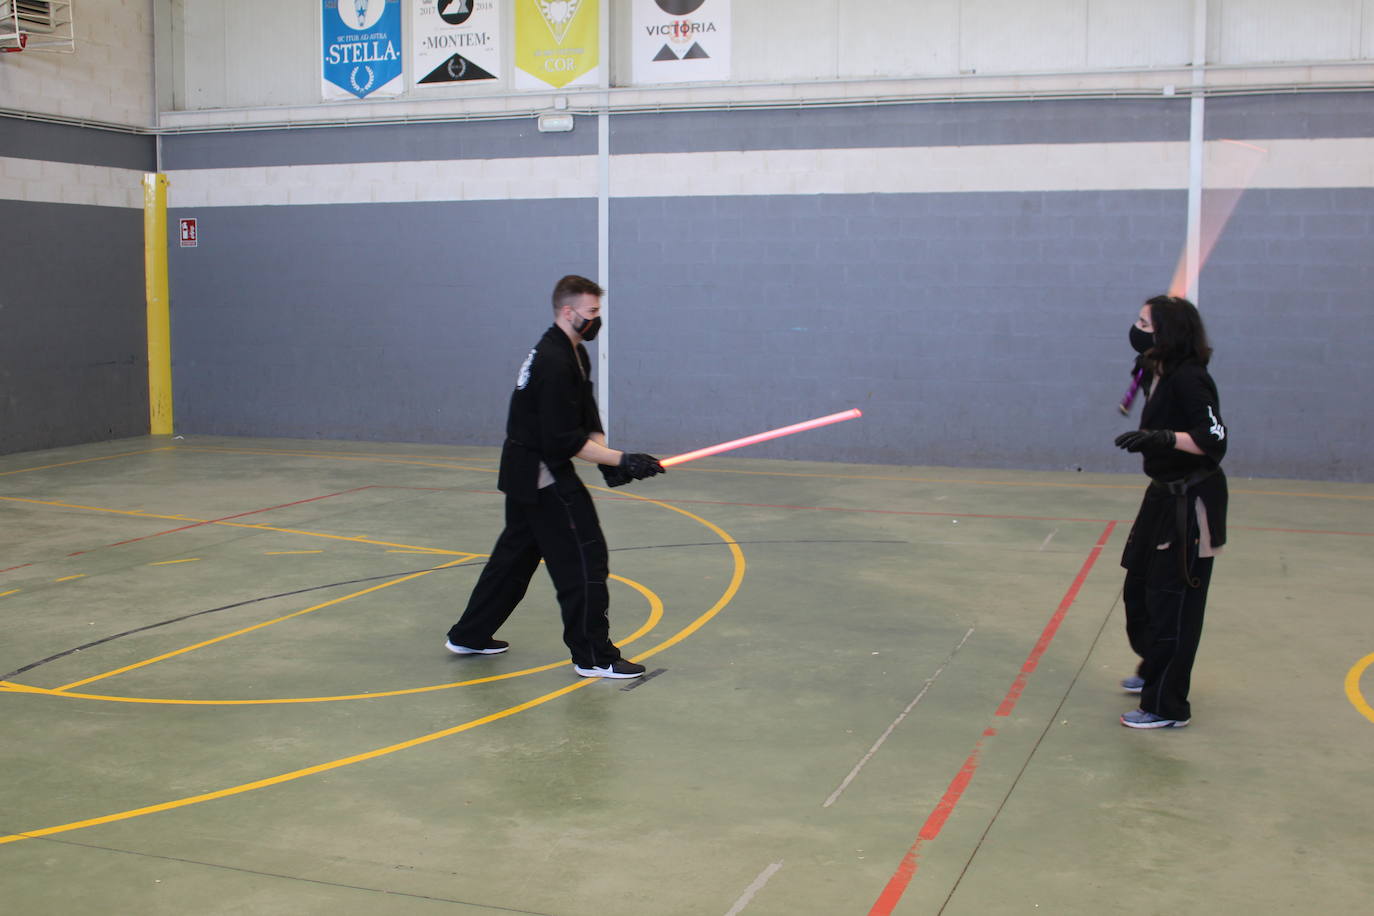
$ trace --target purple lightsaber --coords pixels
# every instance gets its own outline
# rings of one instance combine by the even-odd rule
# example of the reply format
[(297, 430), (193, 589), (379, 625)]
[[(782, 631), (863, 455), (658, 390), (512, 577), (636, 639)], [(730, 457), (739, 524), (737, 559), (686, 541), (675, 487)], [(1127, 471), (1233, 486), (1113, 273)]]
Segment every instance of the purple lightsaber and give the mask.
[(1120, 412), (1124, 415), (1128, 415), (1130, 411), (1142, 381), (1144, 369), (1137, 369), (1133, 375), (1132, 380), (1125, 394), (1118, 405)]

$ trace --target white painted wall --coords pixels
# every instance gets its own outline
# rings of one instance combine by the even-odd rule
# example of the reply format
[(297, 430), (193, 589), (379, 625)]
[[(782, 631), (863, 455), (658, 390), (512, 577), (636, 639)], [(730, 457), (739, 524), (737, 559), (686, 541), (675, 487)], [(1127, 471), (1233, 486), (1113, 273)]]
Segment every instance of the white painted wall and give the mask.
[[(890, 0), (738, 0), (734, 4), (734, 78), (725, 97), (748, 98), (760, 84), (815, 84), (829, 81), (1077, 73), (1112, 74), (1126, 69), (1183, 67), (1191, 57), (1194, 0), (925, 0), (895, 3)], [(180, 66), (174, 76), (174, 110), (320, 105), (317, 0), (158, 0), (172, 9), (160, 27), (170, 28)], [(1374, 61), (1374, 0), (1208, 0), (1209, 63), (1231, 67), (1313, 62)], [(346, 103), (352, 109), (419, 102), (489, 99), (512, 94), (508, 68), (499, 84), (427, 90), (386, 102)], [(617, 61), (628, 57), (632, 0), (608, 0), (612, 17), (612, 41)], [(617, 86), (626, 86), (630, 67), (618, 63), (612, 69)], [(658, 90), (688, 99), (692, 90)], [(509, 110), (524, 110), (527, 104), (512, 99)], [(503, 32), (511, 36), (509, 6)]]
[[(1078, 89), (1129, 85), (1121, 71), (1145, 69), (1132, 79), (1149, 86), (1152, 72), (1179, 68), (1189, 62), (1194, 0), (925, 0), (895, 3), (890, 0), (735, 0), (734, 7), (734, 79), (730, 84), (683, 90), (644, 90), (643, 101), (705, 100), (727, 102), (779, 96), (780, 85), (797, 98), (862, 96), (882, 90), (870, 84), (825, 89), (832, 82), (915, 79), (931, 81), (976, 79), (984, 87), (1001, 74), (1008, 90), (1024, 87), (1038, 73), (1037, 89), (1054, 88), (1052, 74), (1079, 73), (1059, 80)], [(176, 112), (191, 127), (190, 113), (232, 109), (289, 109), (288, 116), (345, 117), (448, 107), (482, 114), (521, 111), (547, 103), (511, 91), (508, 71), (498, 84), (411, 93), (396, 100), (324, 104), (320, 101), (318, 0), (75, 0), (77, 51), (70, 55), (31, 53), (0, 55), (0, 108), (143, 127), (157, 123), (157, 111)], [(1360, 61), (1374, 66), (1374, 0), (1208, 0), (1208, 63), (1229, 68), (1261, 68), (1236, 82), (1265, 83), (1270, 65)], [(629, 56), (631, 0), (609, 0), (616, 59)], [(1330, 71), (1283, 70), (1282, 81), (1369, 80), (1370, 67)], [(154, 28), (158, 30), (160, 100), (154, 100)], [(612, 66), (617, 85), (625, 85), (630, 67)], [(255, 120), (255, 115), (241, 112), (218, 121)], [(1160, 74), (1160, 84), (1180, 80)]]
[(122, 125), (150, 127), (155, 123), (153, 37), (153, 0), (73, 0), (76, 47), (74, 54), (34, 51), (0, 54), (0, 109)]

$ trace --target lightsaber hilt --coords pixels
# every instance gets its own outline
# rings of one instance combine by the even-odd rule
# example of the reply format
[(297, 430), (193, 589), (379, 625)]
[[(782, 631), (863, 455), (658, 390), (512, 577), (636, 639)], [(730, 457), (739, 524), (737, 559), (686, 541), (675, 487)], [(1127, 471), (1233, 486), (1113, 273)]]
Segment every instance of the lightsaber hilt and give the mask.
[(1134, 373), (1130, 384), (1118, 406), (1120, 411), (1124, 415), (1128, 415), (1130, 411), (1141, 384), (1144, 373), (1144, 369), (1137, 369)]
[(862, 413), (858, 408), (849, 410), (767, 431), (666, 458), (660, 462), (665, 468), (712, 455), (831, 424), (860, 417)]

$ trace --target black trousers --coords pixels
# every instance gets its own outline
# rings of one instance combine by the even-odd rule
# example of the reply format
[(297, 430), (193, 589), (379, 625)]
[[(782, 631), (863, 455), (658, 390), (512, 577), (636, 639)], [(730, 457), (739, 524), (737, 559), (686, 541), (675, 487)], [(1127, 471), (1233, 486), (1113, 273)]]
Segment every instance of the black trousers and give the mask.
[(1131, 647), (1141, 659), (1137, 673), (1145, 682), (1140, 697), (1140, 708), (1168, 719), (1183, 720), (1191, 718), (1189, 694), (1192, 669), (1201, 636), (1206, 601), (1213, 565), (1213, 558), (1198, 558), (1196, 538), (1190, 536), (1188, 544), (1191, 576), (1199, 583), (1195, 588), (1184, 582), (1177, 551), (1183, 546), (1175, 542), (1168, 550), (1154, 550), (1144, 569), (1128, 569), (1123, 590), (1127, 636)]
[(457, 645), (480, 645), (492, 638), (523, 598), (541, 559), (545, 562), (557, 593), (563, 624), (563, 638), (575, 665), (604, 667), (622, 656), (609, 637), (608, 551), (590, 494), (576, 477), (539, 489), (537, 502), (529, 505), (506, 498), (504, 528), (458, 622), (449, 630), (448, 640)]

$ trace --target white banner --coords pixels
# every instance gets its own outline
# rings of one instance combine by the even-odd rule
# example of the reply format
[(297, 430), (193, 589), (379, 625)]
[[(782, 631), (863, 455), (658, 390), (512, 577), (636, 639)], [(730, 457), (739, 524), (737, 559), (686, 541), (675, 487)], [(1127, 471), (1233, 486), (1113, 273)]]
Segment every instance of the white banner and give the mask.
[(414, 40), (414, 77), (416, 89), (451, 86), (465, 82), (499, 80), (501, 71), (501, 45), (500, 12), (496, 0), (412, 0)]
[(731, 71), (731, 0), (634, 0), (632, 27), (633, 82), (637, 85), (729, 80)]

